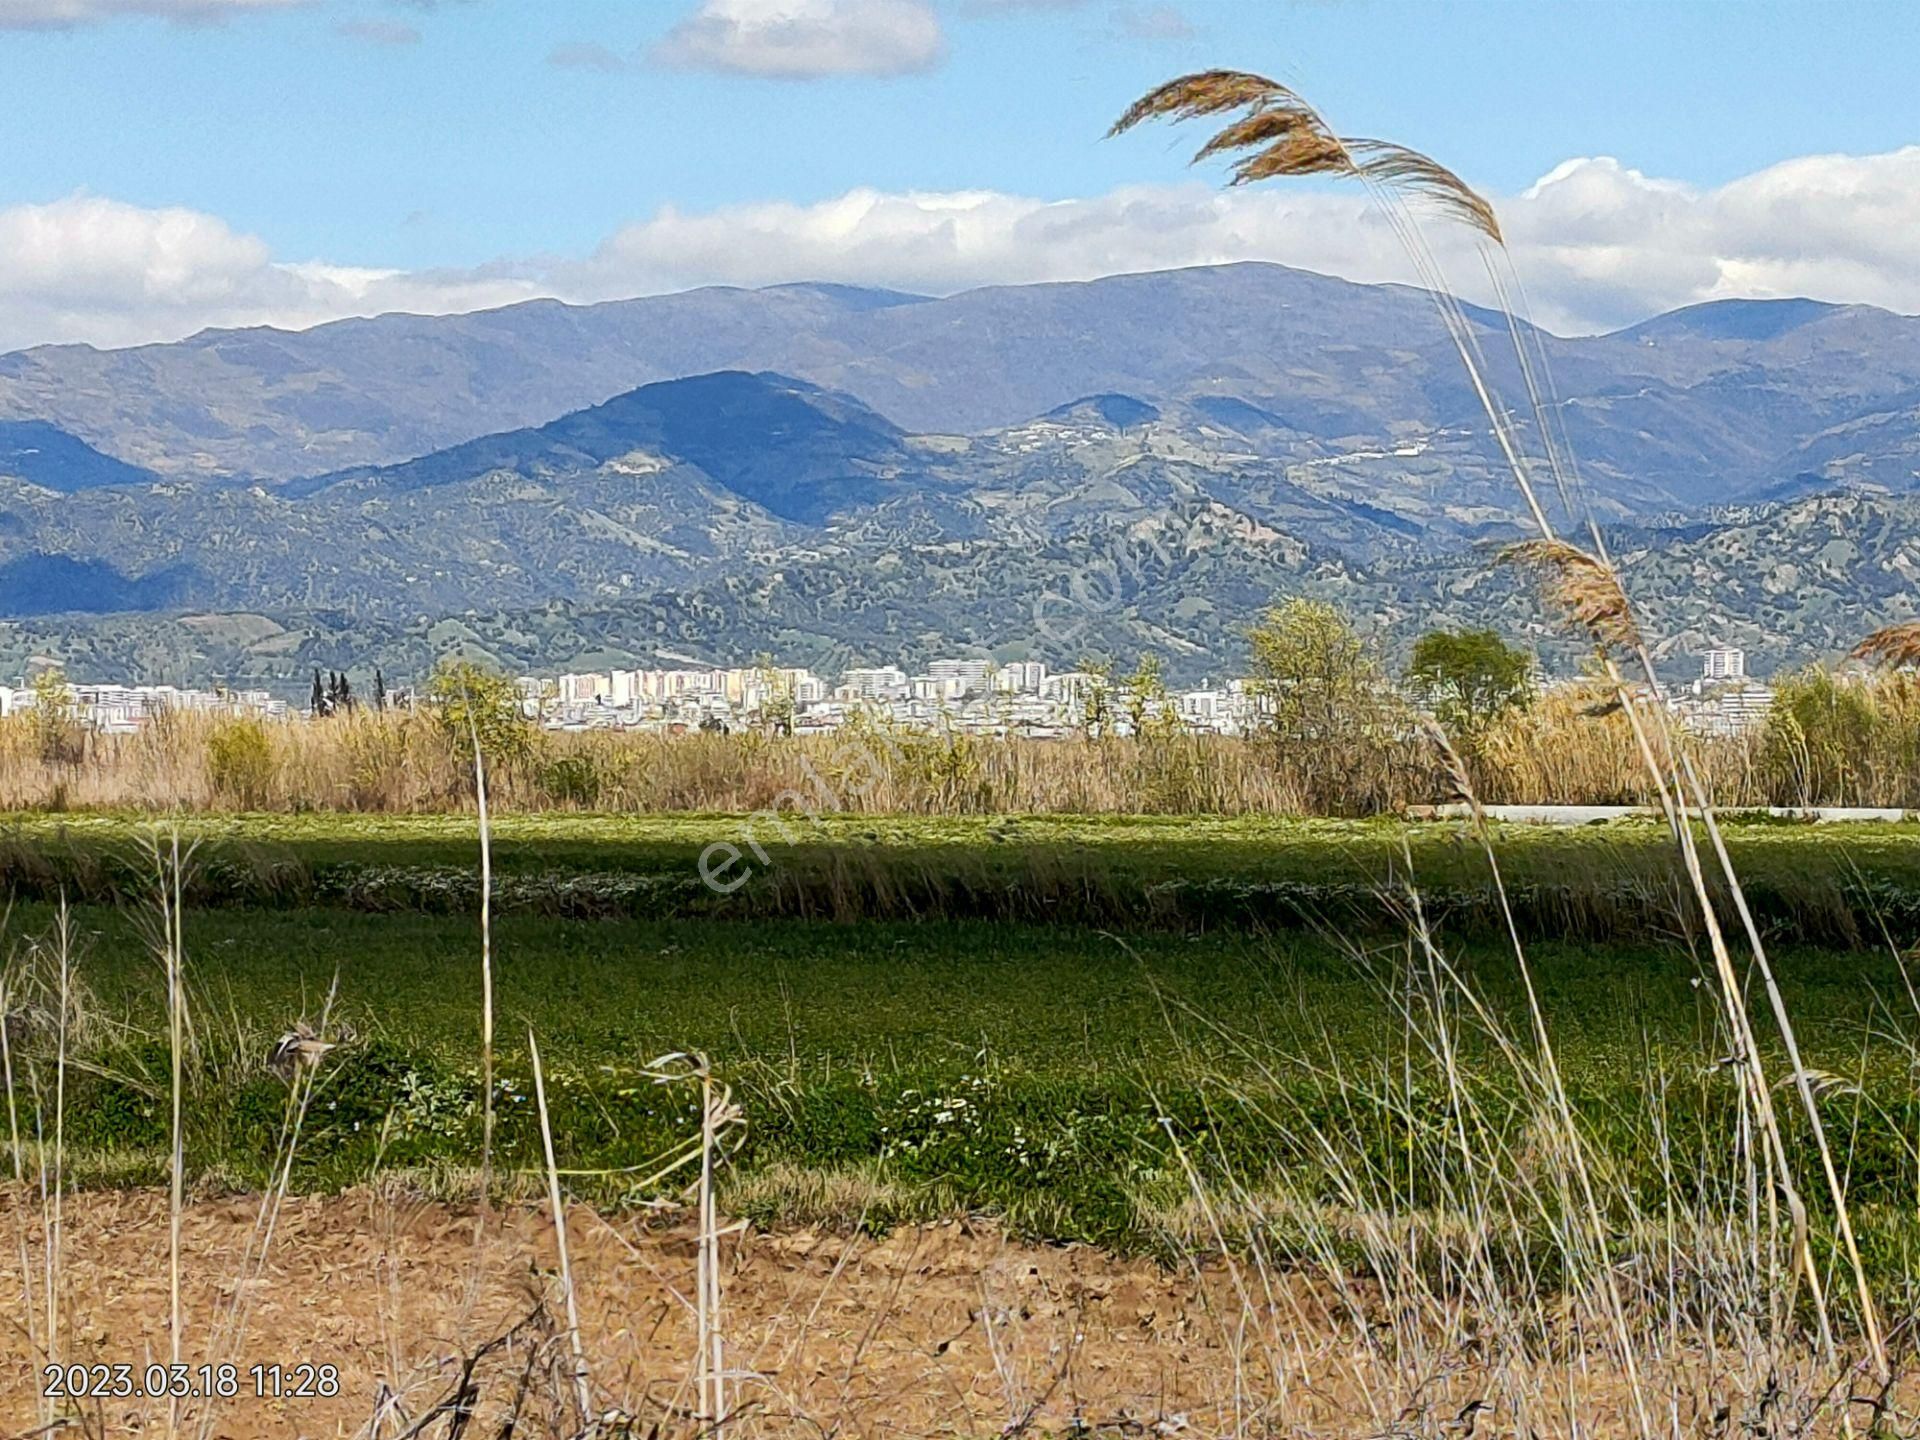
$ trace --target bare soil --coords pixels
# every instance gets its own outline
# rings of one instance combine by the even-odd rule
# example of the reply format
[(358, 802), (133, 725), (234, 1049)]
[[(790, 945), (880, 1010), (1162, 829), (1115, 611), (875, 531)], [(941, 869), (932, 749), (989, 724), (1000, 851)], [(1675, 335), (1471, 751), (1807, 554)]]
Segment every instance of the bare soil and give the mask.
[[(1268, 1362), (1248, 1342), (1231, 1276), (1220, 1270), (1173, 1271), (1085, 1248), (1022, 1246), (991, 1230), (956, 1222), (873, 1237), (737, 1232), (722, 1241), (730, 1434), (975, 1435), (1061, 1432), (1077, 1425), (1136, 1434), (1229, 1434), (1248, 1416), (1234, 1398)], [(494, 1212), (477, 1241), (475, 1213), (386, 1192), (288, 1200), (258, 1279), (243, 1283), (261, 1201), (246, 1197), (191, 1205), (184, 1215), (183, 1358), (189, 1363), (231, 1361), (241, 1369), (241, 1394), (213, 1408), (188, 1403), (180, 1432), (227, 1437), (401, 1435), (455, 1395), (464, 1361), (492, 1339), (513, 1334), (476, 1364), (473, 1436), (497, 1436), (502, 1416), (519, 1408), (521, 1435), (577, 1432), (553, 1227), (537, 1208)], [(683, 1224), (605, 1219), (581, 1208), (568, 1218), (582, 1333), (597, 1411), (616, 1406), (640, 1418), (637, 1433), (696, 1433), (695, 1234)], [(170, 1358), (168, 1220), (164, 1194), (92, 1192), (66, 1197), (59, 1230), (66, 1305), (57, 1350), (64, 1361), (145, 1365)], [(30, 1431), (50, 1418), (41, 1400), (45, 1316), (25, 1314), (18, 1238), (24, 1233), (36, 1280), (43, 1279), (43, 1224), (38, 1202), (0, 1202), (0, 1435)], [(337, 1366), (340, 1393), (328, 1398), (255, 1398), (249, 1366), (303, 1362)], [(108, 1398), (79, 1407), (93, 1434), (167, 1433), (165, 1402)], [(243, 1339), (223, 1346), (214, 1336), (237, 1303), (248, 1310)], [(423, 1434), (450, 1434), (446, 1411)]]

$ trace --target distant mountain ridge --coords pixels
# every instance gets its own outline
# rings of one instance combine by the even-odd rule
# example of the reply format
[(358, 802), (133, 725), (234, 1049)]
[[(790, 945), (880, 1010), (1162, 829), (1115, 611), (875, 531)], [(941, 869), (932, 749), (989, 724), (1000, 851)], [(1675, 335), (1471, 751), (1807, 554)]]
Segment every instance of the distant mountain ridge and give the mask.
[[(171, 612), (262, 615), (274, 635), (357, 636), (398, 662), (421, 637), (461, 636), (501, 657), (525, 654), (515, 634), (599, 652), (664, 643), (716, 653), (910, 653), (943, 646), (1044, 651), (1052, 662), (1153, 647), (1179, 670), (1231, 667), (1244, 624), (1278, 594), (1321, 594), (1353, 608), (1390, 640), (1443, 618), (1492, 620), (1564, 654), (1512, 577), (1489, 573), (1488, 548), (1517, 534), (1514, 486), (1428, 297), (1405, 287), (1356, 285), (1278, 266), (1239, 265), (925, 297), (831, 285), (704, 291), (582, 308), (542, 302), (468, 316), (347, 321), (306, 332), (210, 332), (178, 344), (111, 352), (55, 346), (0, 358), (0, 423), (0, 631), (113, 649), (113, 622), (52, 616)], [(1582, 473), (1576, 520), (1592, 507), (1678, 642), (1745, 637), (1762, 667), (1807, 658), (1844, 637), (1846, 605), (1900, 619), (1920, 570), (1908, 525), (1920, 486), (1920, 321), (1865, 307), (1790, 300), (1713, 302), (1582, 340), (1539, 336)], [(224, 662), (186, 638), (226, 632), (157, 618), (126, 631), (202, 667)], [(1470, 309), (1502, 393), (1522, 395), (1502, 318)], [(283, 666), (308, 643), (269, 638), (219, 652), (236, 665)], [(1075, 615), (1066, 629), (1041, 620), (1064, 596)]]
[[(0, 355), (0, 417), (43, 421), (105, 454), (165, 475), (280, 481), (415, 459), (488, 434), (541, 425), (653, 382), (727, 370), (778, 373), (853, 397), (908, 432), (974, 434), (1019, 423), (1085, 397), (1120, 394), (1149, 405), (1207, 401), (1250, 406), (1319, 441), (1391, 440), (1400, 430), (1480, 425), (1477, 407), (1427, 295), (1403, 286), (1357, 284), (1273, 264), (1236, 264), (1050, 284), (994, 287), (937, 299), (834, 285), (716, 288), (579, 307), (543, 300), (468, 315), (345, 320), (303, 331), (209, 331), (178, 343), (112, 351), (61, 345)], [(1606, 336), (1542, 339), (1569, 426), (1600, 490), (1632, 509), (1648, 497), (1682, 508), (1756, 495), (1823, 461), (1825, 435), (1905, 413), (1920, 393), (1920, 320), (1866, 307), (1783, 301), (1711, 301)], [(1503, 388), (1517, 392), (1502, 319), (1470, 307)]]
[(103, 453), (43, 420), (0, 421), (0, 475), (11, 475), (40, 486), (67, 493), (101, 486), (151, 483), (159, 478), (151, 472)]
[(485, 436), (421, 458), (375, 469), (323, 476), (288, 487), (291, 494), (306, 494), (352, 481), (381, 490), (406, 490), (453, 483), (504, 471), (528, 478), (565, 473), (643, 451), (695, 466), (734, 493), (787, 520), (817, 524), (842, 507), (884, 499), (887, 478), (907, 462), (902, 430), (857, 401), (784, 376), (731, 371), (648, 385), (535, 428)]

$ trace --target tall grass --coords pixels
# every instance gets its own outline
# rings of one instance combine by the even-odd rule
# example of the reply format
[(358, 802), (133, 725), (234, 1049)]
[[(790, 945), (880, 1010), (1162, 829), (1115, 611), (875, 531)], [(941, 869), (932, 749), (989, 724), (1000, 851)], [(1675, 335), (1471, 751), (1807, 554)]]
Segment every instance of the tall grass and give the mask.
[[(604, 732), (539, 734), (525, 753), (495, 758), (488, 768), (489, 800), (500, 811), (565, 810), (752, 812), (828, 789), (832, 806), (861, 812), (923, 815), (1017, 813), (1309, 814), (1348, 810), (1359, 796), (1368, 809), (1389, 810), (1433, 800), (1448, 785), (1445, 769), (1409, 744), (1414, 720), (1410, 710), (1398, 728), (1344, 743), (1337, 794), (1322, 783), (1330, 765), (1309, 746), (1194, 734), (1043, 741), (893, 732), (869, 742), (858, 733), (797, 738)], [(388, 712), (281, 725), (181, 715), (133, 735), (92, 735), (70, 751), (48, 754), (25, 717), (0, 721), (0, 809), (433, 812), (473, 809), (473, 763), (432, 716)], [(1721, 805), (1857, 805), (1920, 807), (1920, 686), (1910, 675), (1806, 672), (1785, 678), (1769, 722), (1747, 735), (1699, 735), (1661, 728), (1661, 745), (1686, 756)], [(1658, 790), (1627, 715), (1601, 680), (1548, 691), (1531, 707), (1504, 712), (1477, 736), (1465, 760), (1486, 803), (1657, 804)]]
[[(1301, 175), (1346, 175), (1367, 185), (1433, 295), (1531, 520), (1532, 537), (1509, 548), (1505, 557), (1537, 571), (1546, 600), (1590, 640), (1607, 692), (1603, 709), (1617, 712), (1630, 728), (1635, 751), (1671, 825), (1681, 869), (1698, 909), (1733, 1047), (1729, 1062), (1741, 1079), (1741, 1132), (1763, 1136), (1768, 1247), (1782, 1243), (1776, 1190), (1788, 1213), (1785, 1243), (1796, 1283), (1803, 1280), (1810, 1298), (1820, 1358), (1845, 1383), (1809, 1212), (1783, 1130), (1749, 992), (1757, 977), (1789, 1067), (1785, 1080), (1801, 1103), (1835, 1233), (1854, 1284), (1865, 1348), (1876, 1380), (1889, 1385), (1893, 1375), (1846, 1196), (1816, 1094), (1763, 942), (1715, 819), (1716, 806), (1727, 801), (1708, 786), (1672, 719), (1647, 640), (1594, 517), (1578, 502), (1579, 478), (1567, 449), (1557, 447), (1542, 349), (1537, 371), (1505, 283), (1512, 270), (1493, 210), (1456, 176), (1417, 151), (1341, 138), (1298, 93), (1258, 75), (1212, 70), (1179, 78), (1148, 93), (1113, 127), (1116, 134), (1147, 118), (1191, 119), (1246, 112), (1215, 135), (1195, 158), (1241, 151), (1233, 183)], [(1411, 211), (1422, 202), (1479, 233), (1481, 257), (1502, 301), (1542, 452), (1528, 457), (1514, 417), (1489, 391), (1481, 349)], [(1590, 549), (1563, 538), (1540, 498), (1539, 475), (1551, 476), (1568, 523), (1588, 531)], [(1916, 650), (1910, 635), (1884, 632), (1864, 643), (1891, 658)], [(1458, 1101), (1457, 1073), (1444, 1024), (1438, 1029), (1450, 1103)], [(1477, 1217), (1486, 1213), (1470, 1157), (1464, 1173), (1477, 1184), (1470, 1199)], [(1436, 955), (1416, 909), (1413, 934), (1426, 954)], [(1825, 719), (1843, 707), (1802, 706), (1801, 714)], [(1704, 861), (1692, 822), (1696, 816), (1712, 847)], [(1472, 796), (1471, 777), (1454, 765), (1456, 785)], [(1734, 944), (1744, 941), (1745, 975), (1736, 968)], [(1457, 1124), (1461, 1150), (1470, 1156), (1467, 1127)], [(1643, 1431), (1649, 1412), (1635, 1395)], [(1721, 906), (1730, 908), (1738, 929), (1722, 918)], [(1637, 671), (1638, 685), (1628, 685), (1626, 669)], [(1844, 1401), (1838, 1419), (1852, 1429)]]

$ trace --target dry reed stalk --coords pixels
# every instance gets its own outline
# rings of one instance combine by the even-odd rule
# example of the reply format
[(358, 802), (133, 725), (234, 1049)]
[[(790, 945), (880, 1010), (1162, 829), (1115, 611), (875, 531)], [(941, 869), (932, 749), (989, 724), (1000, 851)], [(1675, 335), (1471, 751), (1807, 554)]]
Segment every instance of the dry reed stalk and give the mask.
[(572, 1378), (580, 1421), (583, 1427), (591, 1424), (593, 1413), (587, 1366), (580, 1333), (576, 1293), (570, 1256), (565, 1206), (561, 1190), (544, 1083), (544, 1073), (535, 1033), (530, 1024), (527, 1035), (542, 1139), (550, 1208), (554, 1226), (567, 1323), (567, 1337), (572, 1365)]
[[(10, 1152), (16, 1196), (12, 1211), (21, 1281), (22, 1315), (30, 1352), (52, 1359), (50, 1352), (43, 1350), (39, 1327), (39, 1311), (36, 1304), (30, 1246), (27, 1238), (25, 1218), (26, 1201), (29, 1191), (17, 1101), (16, 1080), (11, 1039), (15, 984), (12, 964), (0, 969), (0, 1078), (5, 1086)], [(51, 1399), (43, 1394), (38, 1398), (36, 1413), (43, 1422), (53, 1419)]]
[[(165, 956), (170, 1062), (169, 1260), (170, 1336), (172, 1364), (181, 1364), (183, 1349), (183, 1322), (181, 1276), (181, 1231), (184, 1202), (184, 1098), (185, 1002), (183, 976), (184, 950), (181, 909), (181, 864), (179, 831), (176, 826), (170, 837), (171, 895), (166, 914), (168, 918)], [(169, 1434), (178, 1426), (178, 1400), (169, 1413)], [(163, 896), (167, 889), (167, 877), (162, 877)]]
[(1434, 203), (1446, 216), (1466, 223), (1499, 245), (1502, 236), (1493, 208), (1454, 173), (1422, 153), (1394, 143), (1372, 139), (1343, 139), (1335, 134), (1318, 111), (1295, 92), (1267, 78), (1245, 72), (1214, 70), (1182, 76), (1153, 90), (1132, 105), (1107, 132), (1112, 138), (1150, 119), (1177, 121), (1209, 117), (1244, 108), (1250, 113), (1216, 133), (1195, 156), (1196, 162), (1233, 151), (1252, 151), (1238, 162), (1230, 182), (1237, 185), (1275, 178), (1331, 174), (1349, 175), (1397, 196)]
[[(242, 1253), (226, 1314), (217, 1317), (211, 1331), (207, 1354), (216, 1363), (241, 1361), (253, 1299), (264, 1279), (280, 1218), (290, 1191), (292, 1170), (316, 1084), (319, 1066), (336, 1045), (325, 1040), (338, 996), (339, 977), (336, 971), (322, 1007), (317, 1031), (307, 1035), (304, 1022), (276, 1048), (275, 1060), (284, 1055), (291, 1068), (287, 1074), (289, 1093), (268, 1185)], [(199, 1440), (210, 1440), (218, 1412), (218, 1396), (209, 1396), (201, 1410), (197, 1432)]]
[[(1774, 1016), (1792, 1056), (1798, 1049), (1735, 872), (1719, 840), (1710, 802), (1692, 769), (1660, 764), (1629, 692), (1619, 692), (1650, 776), (1662, 795), (1707, 934), (1729, 1020), (1750, 1086), (1748, 1094), (1767, 1140), (1776, 1181), (1783, 1187), (1793, 1216), (1797, 1257), (1814, 1300), (1822, 1348), (1831, 1363), (1835, 1350), (1826, 1305), (1806, 1226), (1806, 1210), (1792, 1184), (1791, 1171), (1751, 1023), (1688, 822), (1686, 789), (1714, 839), (1716, 858), (1767, 984)], [(1638, 656), (1653, 695), (1660, 696), (1659, 679), (1596, 525), (1593, 554), (1558, 539), (1541, 506), (1510, 432), (1511, 420), (1489, 394), (1476, 363), (1478, 347), (1444, 284), (1430, 286), (1531, 513), (1539, 536), (1507, 552), (1545, 572), (1550, 594), (1602, 649), (1611, 679), (1620, 683), (1610, 655), (1622, 649)], [(1151, 117), (1188, 118), (1263, 103), (1268, 96), (1301, 112), (1301, 124), (1243, 125), (1224, 134), (1204, 154), (1265, 142), (1267, 161), (1255, 163), (1245, 178), (1321, 172), (1326, 158), (1301, 139), (1330, 134), (1309, 105), (1271, 82), (1229, 71), (1181, 78), (1148, 94), (1122, 117), (1113, 134)], [(1372, 181), (1385, 195), (1409, 187), (1441, 201), (1500, 249), (1501, 235), (1486, 203), (1425, 157), (1390, 146), (1380, 151)], [(1889, 1378), (1870, 1293), (1854, 1242), (1846, 1202), (1804, 1070), (1794, 1058), (1795, 1082), (1815, 1134), (1839, 1227), (1855, 1274), (1876, 1371), (1883, 1381)], [(1896, 627), (1863, 641), (1863, 652), (1886, 659), (1920, 658), (1920, 630)], [(1384, 205), (1423, 276), (1438, 274), (1417, 227)], [(1520, 358), (1537, 416), (1545, 411), (1525, 353)], [(1565, 495), (1571, 493), (1550, 444), (1549, 461)], [(1851, 1418), (1842, 1410), (1842, 1426), (1851, 1432)], [(1519, 350), (1519, 329), (1510, 322), (1510, 330)]]
[(717, 1429), (728, 1417), (719, 1259), (719, 1232), (714, 1180), (714, 1163), (722, 1114), (708, 1060), (703, 1054), (696, 1059), (701, 1095), (701, 1156), (699, 1182), (699, 1241), (697, 1281), (701, 1419)]
[(469, 707), (469, 728), (472, 746), (479, 847), (482, 993), (481, 1048), (483, 1091), (483, 1141), (480, 1174), (479, 1219), (475, 1243), (482, 1237), (489, 1199), (495, 1114), (493, 1069), (494, 1065), (494, 995), (491, 932), (492, 873), (486, 765), (476, 723)]
[[(1644, 1440), (1651, 1440), (1653, 1429), (1617, 1277), (1606, 1259), (1611, 1237), (1596, 1194), (1586, 1146), (1575, 1119), (1499, 863), (1487, 819), (1465, 763), (1441, 727), (1429, 719), (1427, 726), (1458, 792), (1470, 807), (1474, 832), (1488, 866), (1522, 984), (1530, 1022), (1548, 1090), (1579, 1187), (1581, 1207), (1591, 1233), (1589, 1239), (1602, 1274), (1608, 1315), (1635, 1405), (1635, 1416)], [(1406, 849), (1406, 864), (1412, 873), (1411, 850)]]
[(1501, 559), (1531, 568), (1541, 575), (1548, 594), (1575, 627), (1584, 630), (1603, 651), (1633, 652), (1641, 643), (1639, 631), (1623, 589), (1611, 565), (1566, 541), (1545, 536), (1511, 545), (1501, 552)]
[(1764, 945), (1710, 803), (1689, 762), (1681, 761), (1699, 804), (1701, 817), (1743, 928), (1756, 969), (1760, 972), (1771, 1010), (1788, 1055), (1790, 1076), (1809, 1121), (1827, 1188), (1835, 1210), (1835, 1219), (1852, 1273), (1877, 1380), (1890, 1383), (1893, 1373), (1886, 1351), (1881, 1326), (1854, 1231), (1851, 1214), (1808, 1068), (1803, 1063), (1794, 1027)]
[(49, 1239), (46, 1248), (46, 1299), (48, 1323), (48, 1361), (54, 1365), (60, 1362), (59, 1328), (64, 1292), (64, 1259), (62, 1239), (63, 1201), (65, 1186), (65, 1105), (72, 999), (71, 957), (72, 953), (71, 921), (64, 893), (60, 900), (55, 934), (58, 981), (57, 993), (58, 1005), (54, 1137), (52, 1167), (52, 1189)]
[[(1280, 750), (1260, 738), (1190, 734), (1062, 742), (978, 736), (895, 736), (870, 748), (875, 764), (859, 776), (843, 773), (847, 737), (669, 736), (645, 731), (543, 735), (537, 762), (487, 764), (489, 816), (561, 810), (759, 812), (826, 779), (850, 813), (931, 815), (1033, 813), (1292, 815), (1327, 809), (1315, 786), (1331, 762), (1325, 749)], [(1920, 732), (1920, 686), (1907, 669), (1820, 682), (1873, 722), (1855, 732), (1837, 715), (1830, 735), (1807, 700), (1804, 734), (1793, 708), (1800, 690), (1788, 681), (1765, 728), (1745, 735), (1674, 734), (1721, 805), (1860, 804), (1920, 806), (1920, 779), (1909, 759)], [(403, 714), (274, 727), (270, 777), (263, 782), (266, 809), (405, 814), (443, 813), (471, 803), (473, 774), (463, 746), (455, 770), (444, 729), (430, 718)], [(1471, 758), (1483, 803), (1656, 803), (1657, 796), (1633, 749), (1625, 723), (1582, 725), (1569, 696), (1552, 691), (1496, 720)], [(64, 783), (70, 808), (164, 809), (175, 804), (231, 809), (228, 800), (171, 784), (166, 775), (200, 766), (201, 731), (183, 721), (161, 736), (97, 736), (79, 773), (42, 767), (35, 753), (12, 765), (14, 719), (0, 719), (0, 809), (47, 806)], [(1367, 752), (1357, 788), (1373, 808), (1388, 810), (1429, 800), (1427, 772), (1399, 764), (1390, 745)], [(599, 776), (590, 801), (548, 789), (546, 759), (573, 761), (561, 771)], [(362, 751), (399, 756), (388, 779), (350, 779)], [(0, 845), (0, 865), (30, 865), (31, 856)]]
[(1883, 627), (1871, 633), (1855, 645), (1849, 653), (1851, 658), (1894, 668), (1920, 666), (1920, 622), (1904, 622)]
[[(1246, 1282), (1242, 1267), (1228, 1238), (1210, 1194), (1171, 1122), (1155, 1094), (1152, 1098), (1161, 1129), (1167, 1137), (1190, 1192), (1204, 1217), (1215, 1249), (1226, 1267), (1243, 1316), (1257, 1315), (1258, 1308)], [(1235, 1434), (1241, 1434), (1247, 1417), (1243, 1414), (1242, 1349), (1237, 1336), (1224, 1342), (1234, 1356), (1234, 1377)], [(1264, 1355), (1270, 1379), (1279, 1395), (1287, 1392), (1286, 1367), (1268, 1348)]]

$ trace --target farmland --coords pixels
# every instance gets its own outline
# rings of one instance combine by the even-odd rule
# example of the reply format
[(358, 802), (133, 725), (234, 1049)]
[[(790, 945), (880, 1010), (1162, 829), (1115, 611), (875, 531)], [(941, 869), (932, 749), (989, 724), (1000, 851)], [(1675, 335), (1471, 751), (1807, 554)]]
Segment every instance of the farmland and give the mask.
[[(1456, 822), (1206, 817), (506, 813), (493, 818), (484, 886), (474, 814), (17, 812), (0, 821), (9, 1167), (0, 1288), (22, 1299), (28, 1345), (0, 1351), (0, 1420), (41, 1421), (32, 1326), (58, 1313), (69, 1359), (165, 1353), (170, 1311), (205, 1353), (248, 1361), (299, 1343), (338, 1366), (340, 1392), (298, 1406), (298, 1424), (353, 1434), (388, 1393), (418, 1421), (472, 1393), (490, 1417), (537, 1413), (559, 1435), (604, 1397), (678, 1434), (721, 1303), (684, 1301), (724, 1256), (725, 1351), (744, 1394), (776, 1396), (815, 1423), (997, 1433), (1034, 1415), (1066, 1433), (1244, 1433), (1250, 1403), (1310, 1434), (1369, 1434), (1368, 1417), (1420, 1413), (1433, 1434), (1486, 1393), (1516, 1415), (1577, 1371), (1573, 1409), (1625, 1434), (1636, 1395), (1667, 1394), (1690, 1415), (1777, 1408), (1753, 1376), (1787, 1373), (1794, 1415), (1820, 1417), (1829, 1361), (1773, 1319), (1807, 1311), (1855, 1346), (1873, 1320), (1847, 1279), (1840, 1221), (1883, 1315), (1916, 1303), (1920, 1015), (1900, 943), (1920, 930), (1920, 847), (1912, 825), (1728, 820), (1724, 830), (1800, 1049), (1768, 1027), (1747, 1056), (1703, 922), (1676, 876), (1673, 836), (1649, 819), (1552, 830)], [(1802, 1207), (1821, 1296), (1788, 1284), (1780, 1195)], [(1800, 1077), (1842, 1161), (1844, 1213), (1820, 1177), (1816, 1128), (1783, 1088)], [(273, 1434), (294, 1411), (235, 1401), (236, 1435)], [(1701, 1370), (1705, 1330), (1734, 1334), (1751, 1363)], [(576, 1342), (594, 1394), (580, 1398), (557, 1361)], [(552, 1215), (570, 1212), (575, 1248), (558, 1273)], [(1765, 978), (1743, 945), (1735, 979), (1759, 1002)], [(1307, 1365), (1314, 1384), (1248, 1377)], [(1763, 1098), (1780, 1142), (1755, 1136)]]
[[(909, 817), (764, 812), (754, 815), (504, 815), (493, 822), (494, 909), (559, 917), (745, 919), (983, 919), (1143, 928), (1308, 928), (1328, 923), (1403, 931), (1400, 899), (1411, 885), (1459, 932), (1504, 934), (1484, 850), (1465, 825), (1380, 819), (1356, 822), (1250, 817), (1087, 816)], [(479, 904), (476, 833), (471, 816), (325, 814), (202, 816), (166, 821), (135, 814), (18, 815), (0, 822), (0, 879), (17, 898), (140, 902), (153, 890), (153, 840), (178, 835), (187, 855), (185, 891), (192, 904), (474, 914)], [(1880, 949), (1886, 926), (1920, 928), (1920, 827), (1899, 823), (1827, 827), (1759, 820), (1727, 824), (1728, 846), (1752, 901), (1777, 937)], [(1505, 826), (1495, 836), (1504, 878), (1522, 925), (1542, 938), (1670, 938), (1688, 930), (1690, 909), (1674, 885), (1671, 838), (1657, 822), (1632, 820), (1567, 829)]]
[[(615, 1207), (656, 1200), (673, 1186), (643, 1183), (691, 1123), (687, 1097), (650, 1082), (644, 1064), (667, 1051), (705, 1052), (747, 1118), (722, 1191), (736, 1210), (763, 1221), (873, 1228), (958, 1214), (996, 1214), (1025, 1235), (1149, 1251), (1184, 1241), (1185, 1153), (1208, 1187), (1235, 1177), (1325, 1199), (1339, 1188), (1314, 1137), (1399, 1132), (1410, 1155), (1433, 1120), (1434, 1024), (1445, 1027), (1491, 1134), (1516, 1144), (1529, 1116), (1525, 996), (1512, 948), (1487, 931), (1488, 861), (1457, 827), (1442, 824), (1068, 819), (905, 821), (836, 818), (768, 849), (769, 869), (726, 897), (686, 881), (712, 839), (744, 835), (749, 817), (503, 817), (492, 846), (500, 909), (492, 924), (502, 1185), (525, 1184), (539, 1166), (524, 1035), (532, 1026), (545, 1054), (561, 1161), (579, 1193)], [(183, 823), (185, 970), (197, 1037), (187, 1155), (201, 1192), (265, 1184), (280, 1142), (286, 1088), (263, 1057), (299, 1021), (344, 1039), (325, 1069), (294, 1169), (301, 1188), (333, 1189), (393, 1171), (435, 1191), (459, 1192), (480, 1147), (476, 836), (459, 817), (207, 817)], [(1567, 1082), (1629, 1188), (1657, 1196), (1677, 1169), (1705, 1187), (1728, 1161), (1715, 1130), (1734, 1103), (1710, 976), (1660, 875), (1669, 837), (1638, 822), (1502, 836), (1504, 876), (1539, 931), (1576, 912), (1595, 937), (1529, 935), (1526, 956)], [(1776, 930), (1819, 919), (1825, 944), (1784, 944), (1774, 959), (1810, 1065), (1846, 1078), (1856, 1156), (1852, 1195), (1877, 1224), (1880, 1263), (1904, 1266), (1916, 1169), (1905, 1078), (1919, 1024), (1897, 954), (1870, 928), (1920, 884), (1920, 858), (1906, 828), (1744, 824), (1729, 841)], [(157, 1183), (166, 1173), (164, 989), (153, 946), (150, 819), (20, 816), (4, 830), (16, 892), (8, 936), (45, 978), (61, 893), (79, 892), (66, 918), (89, 1070), (72, 1078), (66, 1129), (75, 1177), (92, 1182)], [(862, 858), (861, 894), (895, 896), (896, 918), (846, 918), (849, 854)], [(1446, 1155), (1398, 1181), (1409, 1206), (1445, 1179)], [(1208, 886), (1241, 902), (1183, 911), (1164, 897)], [(565, 900), (599, 876), (613, 901)], [(1436, 927), (1431, 950), (1408, 938), (1423, 915)], [(1861, 943), (1832, 939), (1843, 915)]]

